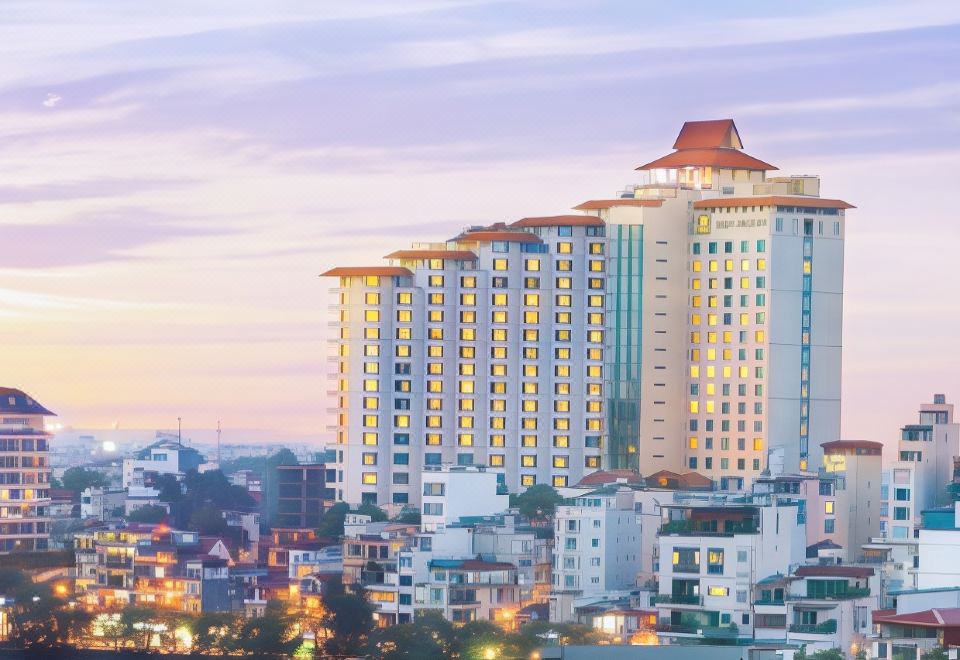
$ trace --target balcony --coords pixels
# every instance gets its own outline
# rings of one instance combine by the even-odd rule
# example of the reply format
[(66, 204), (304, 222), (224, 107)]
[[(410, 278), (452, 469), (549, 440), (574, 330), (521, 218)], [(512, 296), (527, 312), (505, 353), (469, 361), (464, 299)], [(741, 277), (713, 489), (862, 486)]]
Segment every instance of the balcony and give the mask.
[(672, 534), (702, 536), (730, 536), (736, 534), (755, 534), (759, 532), (759, 525), (754, 521), (733, 522), (727, 521), (722, 530), (715, 530), (710, 528), (710, 521), (672, 520), (663, 524), (660, 530), (660, 535), (668, 535)]
[(740, 636), (738, 628), (734, 626), (716, 626), (680, 624), (657, 624), (655, 628), (658, 633), (685, 635), (692, 635), (706, 639), (734, 639)]
[(699, 564), (690, 562), (688, 563), (681, 563), (672, 565), (672, 569), (674, 573), (683, 573), (700, 574), (700, 568)]
[(869, 587), (850, 587), (845, 591), (837, 593), (823, 594), (811, 593), (787, 596), (791, 600), (827, 600), (831, 601), (836, 600), (843, 600), (868, 597), (871, 593)]
[(782, 598), (778, 599), (774, 598), (769, 598), (763, 599), (754, 600), (754, 606), (785, 606), (785, 600)]
[(659, 594), (653, 597), (654, 604), (667, 604), (690, 605), (702, 605), (703, 601), (702, 596), (698, 595), (678, 594)]
[(832, 619), (816, 624), (791, 624), (788, 631), (795, 634), (828, 635), (835, 634), (837, 630), (837, 620)]

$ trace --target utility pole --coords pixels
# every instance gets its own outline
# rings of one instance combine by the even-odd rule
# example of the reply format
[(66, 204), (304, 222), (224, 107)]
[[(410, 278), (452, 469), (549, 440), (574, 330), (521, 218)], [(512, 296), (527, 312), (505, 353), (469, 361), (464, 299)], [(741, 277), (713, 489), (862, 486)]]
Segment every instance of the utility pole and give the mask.
[(218, 420), (217, 427), (217, 465), (219, 469), (221, 462), (221, 453), (220, 449), (221, 441), (221, 427), (220, 420)]
[(178, 416), (178, 443), (181, 448), (182, 446), (182, 422), (181, 417)]

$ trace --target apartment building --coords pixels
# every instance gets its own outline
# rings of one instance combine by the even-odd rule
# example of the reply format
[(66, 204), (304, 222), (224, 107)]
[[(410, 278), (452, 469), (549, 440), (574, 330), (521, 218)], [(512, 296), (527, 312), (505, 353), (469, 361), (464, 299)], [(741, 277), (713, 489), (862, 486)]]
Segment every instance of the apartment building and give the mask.
[(44, 419), (54, 414), (21, 390), (0, 386), (0, 553), (45, 550), (49, 546), (50, 520), (48, 508), (50, 504), (49, 486), (50, 476), (49, 452), (51, 436), (45, 431)]
[(474, 621), (485, 621), (498, 622), (506, 619), (504, 612), (514, 613), (520, 606), (520, 590), (517, 584), (516, 566), (505, 562), (496, 562), (471, 559), (434, 559), (429, 562), (429, 577), (425, 583), (417, 585), (415, 592), (415, 606), (424, 609), (434, 609), (440, 611), (446, 619), (455, 623), (466, 623)]
[(421, 505), (421, 527), (423, 531), (437, 531), (450, 524), (455, 523), (465, 516), (475, 517), (492, 516), (505, 511), (509, 505), (509, 497), (505, 490), (498, 484), (498, 474), (483, 466), (425, 466), (422, 476), (423, 486)]
[(393, 266), (334, 268), (323, 275), (337, 278), (332, 342), (335, 371), (337, 500), (420, 505), (423, 466), (484, 465), (501, 474), (501, 482), (513, 493), (538, 483), (567, 486), (600, 466), (604, 420), (606, 241), (604, 223), (595, 216), (574, 215), (523, 219), (508, 226), (473, 227), (443, 244), (419, 245), (387, 255)]
[(863, 553), (863, 548), (880, 532), (880, 503), (883, 444), (878, 442), (857, 440), (828, 442), (822, 444), (824, 476), (833, 476), (833, 498), (827, 498), (824, 502), (825, 509), (835, 515), (835, 525), (830, 538), (842, 547), (847, 561), (856, 561)]
[(919, 530), (922, 511), (946, 505), (951, 500), (946, 486), (954, 480), (954, 458), (960, 455), (960, 425), (953, 420), (954, 405), (947, 403), (945, 395), (935, 393), (933, 403), (921, 405), (918, 423), (905, 425), (900, 431), (897, 458), (885, 472), (881, 498), (881, 535), (893, 539), (914, 538)]
[(556, 508), (554, 519), (553, 586), (550, 595), (550, 621), (572, 621), (577, 601), (585, 597), (634, 589), (641, 564), (641, 522), (634, 505), (634, 493), (630, 488), (611, 485), (579, 496)]
[(791, 566), (805, 560), (805, 534), (799, 514), (799, 501), (758, 495), (738, 498), (700, 496), (678, 497), (674, 504), (662, 506), (663, 522), (660, 532), (659, 594), (655, 598), (659, 619), (657, 630), (663, 644), (687, 643), (691, 641), (728, 643), (745, 641), (754, 638), (755, 617), (750, 595), (756, 584), (771, 576), (788, 574)]

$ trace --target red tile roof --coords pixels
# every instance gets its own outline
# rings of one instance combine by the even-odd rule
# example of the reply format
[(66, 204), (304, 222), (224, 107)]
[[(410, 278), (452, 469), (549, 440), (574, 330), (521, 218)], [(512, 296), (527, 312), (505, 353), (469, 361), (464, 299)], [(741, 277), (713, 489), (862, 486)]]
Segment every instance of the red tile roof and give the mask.
[(683, 474), (676, 473), (666, 470), (661, 470), (648, 476), (646, 480), (649, 485), (664, 487), (671, 481), (676, 480), (679, 488), (712, 488), (713, 482), (707, 477), (695, 472), (690, 472)]
[(558, 216), (534, 217), (524, 218), (511, 224), (512, 227), (542, 227), (565, 226), (603, 226), (604, 222), (598, 216), (588, 215), (560, 215)]
[(882, 611), (874, 611), (873, 617), (874, 623), (883, 623), (932, 628), (955, 627), (960, 627), (960, 608), (933, 608), (933, 609), (917, 612), (897, 615), (894, 611), (892, 615), (881, 614)]
[(646, 170), (662, 168), (673, 169), (688, 167), (715, 167), (729, 169), (766, 170), (777, 170), (777, 167), (753, 157), (735, 149), (725, 148), (692, 148), (680, 150), (635, 168), (639, 170)]
[(465, 250), (439, 250), (417, 249), (412, 249), (408, 250), (399, 250), (386, 255), (386, 259), (435, 259), (456, 260), (460, 261), (467, 260), (477, 260), (477, 255), (471, 251)]
[(412, 272), (408, 269), (400, 267), (380, 266), (370, 266), (368, 267), (337, 267), (322, 273), (320, 277), (342, 277), (365, 276), (412, 276)]
[(829, 577), (868, 578), (874, 575), (874, 569), (869, 567), (842, 565), (805, 565), (797, 568), (794, 575), (798, 577)]
[(611, 470), (599, 470), (583, 477), (576, 485), (577, 487), (598, 486), (615, 483), (622, 478), (628, 483), (635, 483), (640, 484), (644, 483), (644, 479), (637, 472), (627, 469), (615, 469)]
[(840, 200), (798, 196), (758, 196), (754, 197), (722, 198), (699, 200), (693, 203), (693, 207), (698, 209), (715, 208), (724, 208), (750, 206), (794, 206), (810, 208), (827, 208), (850, 209), (856, 207), (844, 201)]
[(684, 123), (673, 147), (674, 149), (711, 148), (728, 148), (743, 149), (734, 121), (730, 119), (721, 119), (719, 120), (689, 121)]
[(541, 239), (534, 234), (522, 231), (496, 230), (485, 230), (468, 231), (455, 240), (465, 242), (483, 242), (502, 241), (528, 243), (542, 243)]
[(879, 442), (860, 440), (839, 440), (820, 444), (824, 453), (839, 452), (846, 450), (853, 450), (862, 449), (873, 450), (881, 453), (883, 449), (883, 444)]
[(590, 200), (573, 207), (576, 210), (591, 210), (606, 209), (619, 206), (638, 207), (660, 207), (663, 203), (663, 199), (618, 198), (620, 199)]

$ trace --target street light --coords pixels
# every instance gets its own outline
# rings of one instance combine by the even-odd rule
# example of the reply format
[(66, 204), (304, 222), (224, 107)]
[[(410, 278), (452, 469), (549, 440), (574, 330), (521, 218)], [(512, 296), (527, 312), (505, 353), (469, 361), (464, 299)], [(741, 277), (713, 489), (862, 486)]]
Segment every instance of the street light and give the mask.
[(487, 647), (484, 652), (483, 656), (485, 660), (495, 660), (496, 656), (496, 650), (492, 647)]

